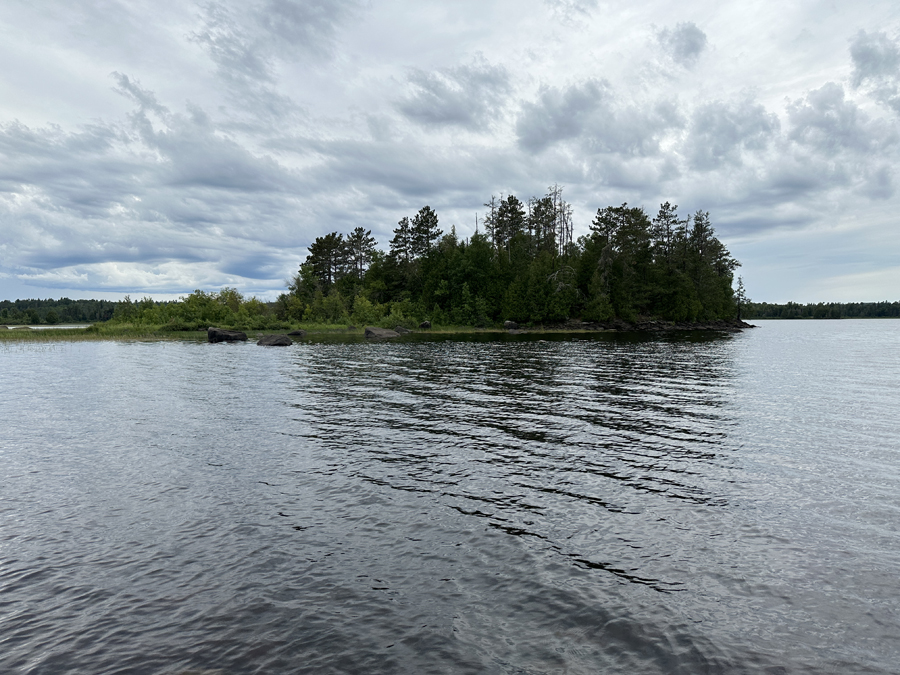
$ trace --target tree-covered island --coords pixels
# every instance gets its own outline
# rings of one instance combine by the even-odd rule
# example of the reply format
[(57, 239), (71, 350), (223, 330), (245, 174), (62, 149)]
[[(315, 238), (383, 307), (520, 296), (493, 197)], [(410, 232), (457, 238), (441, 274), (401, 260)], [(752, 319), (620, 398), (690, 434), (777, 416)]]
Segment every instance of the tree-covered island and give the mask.
[[(359, 227), (348, 233), (333, 232), (316, 238), (286, 291), (273, 303), (244, 298), (234, 287), (215, 292), (196, 291), (178, 301), (125, 300), (105, 309), (106, 330), (127, 326), (143, 331), (197, 331), (213, 325), (254, 330), (274, 330), (303, 325), (331, 326), (370, 325), (413, 327), (426, 320), (436, 327), (493, 327), (510, 320), (527, 326), (587, 325), (619, 329), (654, 320), (687, 327), (698, 322), (736, 322), (743, 297), (742, 285), (733, 291), (733, 274), (739, 264), (716, 236), (707, 211), (682, 218), (668, 201), (653, 215), (627, 204), (598, 208), (588, 234), (573, 240), (572, 211), (556, 185), (545, 196), (522, 201), (513, 194), (486, 202), (487, 212), (471, 237), (459, 238), (454, 227), (443, 233), (437, 213), (428, 205), (399, 221), (386, 250), (380, 250), (370, 230)], [(3, 309), (4, 319), (21, 318), (40, 323), (42, 308), (47, 322), (76, 318), (74, 306), (63, 316), (46, 301), (34, 301), (41, 306)], [(106, 332), (95, 322), (93, 331)]]
[(446, 233), (440, 230), (438, 215), (428, 206), (399, 221), (387, 251), (379, 250), (371, 232), (359, 227), (347, 234), (334, 232), (315, 239), (304, 262), (277, 304), (278, 316), (295, 321), (371, 323), (429, 320), (435, 324), (490, 326), (510, 320), (523, 324), (558, 324), (574, 319), (586, 322), (633, 322), (655, 318), (669, 322), (707, 322), (737, 318), (737, 296), (732, 288), (734, 271), (739, 265), (715, 234), (708, 212), (699, 211), (683, 219), (668, 201), (652, 217), (642, 207), (612, 206), (598, 209), (587, 234), (573, 241), (571, 209), (555, 185), (546, 196), (522, 202), (514, 195), (488, 201), (482, 229), (462, 240), (453, 227)]
[(139, 300), (105, 301), (68, 299), (0, 301), (0, 325), (92, 322), (89, 332), (96, 335), (137, 334), (145, 336), (203, 331), (211, 325), (254, 331), (282, 330), (301, 326), (324, 330), (368, 325), (412, 328), (424, 321), (446, 329), (501, 327), (506, 320), (533, 327), (642, 328), (656, 322), (655, 327), (740, 326), (740, 318), (900, 317), (900, 302), (768, 305), (747, 300), (741, 280), (733, 280), (738, 263), (715, 234), (708, 212), (699, 211), (683, 218), (668, 201), (653, 214), (627, 204), (598, 208), (586, 235), (573, 239), (571, 208), (562, 198), (562, 190), (554, 185), (545, 196), (523, 202), (514, 195), (489, 199), (486, 213), (471, 237), (459, 238), (454, 227), (443, 233), (437, 213), (428, 206), (400, 219), (386, 250), (381, 250), (370, 230), (359, 227), (348, 233), (331, 232), (312, 241), (306, 258), (275, 303), (245, 297), (234, 287), (212, 292), (198, 290), (176, 301)]

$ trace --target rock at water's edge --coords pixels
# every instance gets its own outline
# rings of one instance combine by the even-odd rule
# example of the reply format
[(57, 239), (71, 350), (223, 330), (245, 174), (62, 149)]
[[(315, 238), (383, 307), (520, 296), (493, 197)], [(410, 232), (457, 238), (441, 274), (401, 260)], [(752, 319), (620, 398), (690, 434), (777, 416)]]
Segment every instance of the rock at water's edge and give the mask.
[(508, 320), (503, 323), (505, 329), (510, 330), (515, 330), (519, 328), (519, 327), (518, 323), (510, 320)]
[(245, 341), (248, 339), (246, 333), (231, 330), (209, 327), (208, 330), (208, 342), (212, 343), (227, 342)]
[(261, 336), (257, 343), (258, 346), (289, 346), (293, 344), (292, 340), (287, 335), (279, 334), (274, 334), (270, 335), (265, 335)]
[(299, 330), (294, 330), (287, 333), (288, 336), (294, 336), (303, 337), (306, 335), (306, 331), (301, 329), (297, 329)]
[(374, 327), (365, 327), (365, 337), (370, 338), (390, 338), (399, 337), (399, 333), (389, 329)]
[(430, 321), (422, 321), (424, 322), (420, 323), (418, 327), (421, 329), (430, 329), (432, 326)]
[(400, 335), (405, 334), (411, 333), (412, 331), (402, 326), (399, 325), (395, 327), (394, 331)]

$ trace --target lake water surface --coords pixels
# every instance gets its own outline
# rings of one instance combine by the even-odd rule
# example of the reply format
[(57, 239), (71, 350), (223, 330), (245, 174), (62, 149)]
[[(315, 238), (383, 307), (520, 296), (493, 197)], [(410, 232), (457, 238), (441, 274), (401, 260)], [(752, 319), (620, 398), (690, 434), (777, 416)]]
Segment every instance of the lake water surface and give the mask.
[(350, 338), (299, 342), (288, 348), (182, 342), (0, 343), (0, 672), (13, 673), (475, 673), (897, 673), (900, 662), (900, 321), (766, 322), (742, 334), (506, 336), (456, 340), (416, 336), (376, 343)]

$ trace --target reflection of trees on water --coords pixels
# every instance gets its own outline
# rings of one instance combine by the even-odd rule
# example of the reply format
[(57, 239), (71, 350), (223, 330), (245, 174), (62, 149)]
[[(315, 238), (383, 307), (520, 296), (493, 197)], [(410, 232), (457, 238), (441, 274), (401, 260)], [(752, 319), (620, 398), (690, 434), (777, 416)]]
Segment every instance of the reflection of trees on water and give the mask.
[[(722, 481), (728, 481), (729, 457), (722, 451), (731, 424), (725, 404), (732, 370), (728, 338), (691, 339), (666, 337), (650, 339), (605, 335), (586, 339), (442, 341), (396, 343), (314, 345), (302, 359), (303, 376), (296, 380), (305, 400), (298, 405), (308, 436), (342, 463), (341, 471), (392, 490), (431, 495), (462, 514), (483, 518), (509, 534), (538, 540), (589, 568), (619, 570), (610, 560), (631, 557), (640, 545), (611, 542), (617, 520), (652, 512), (661, 523), (685, 508), (726, 506)], [(596, 558), (602, 540), (605, 560)], [(648, 538), (660, 526), (648, 525)], [(644, 584), (655, 581), (635, 574)]]

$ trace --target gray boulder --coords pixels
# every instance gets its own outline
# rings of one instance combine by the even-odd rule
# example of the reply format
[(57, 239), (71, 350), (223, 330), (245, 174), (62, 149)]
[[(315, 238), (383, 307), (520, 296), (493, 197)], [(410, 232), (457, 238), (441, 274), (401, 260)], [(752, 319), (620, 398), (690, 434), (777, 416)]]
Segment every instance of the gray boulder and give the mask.
[(306, 335), (306, 331), (301, 329), (298, 329), (288, 332), (287, 335), (290, 336), (305, 337)]
[(374, 327), (365, 327), (365, 338), (390, 338), (399, 337), (399, 333), (389, 329)]
[(400, 335), (405, 334), (411, 333), (412, 331), (402, 326), (399, 325), (395, 327), (394, 331)]
[(257, 343), (258, 346), (289, 346), (293, 344), (292, 340), (287, 335), (279, 334), (273, 334), (269, 335), (265, 335), (261, 336)]
[(417, 326), (421, 329), (430, 329), (432, 326), (431, 322), (426, 320), (421, 323)]
[(508, 320), (504, 322), (504, 328), (508, 330), (515, 330), (519, 328), (519, 327), (518, 323), (513, 321)]
[(208, 342), (213, 343), (228, 342), (245, 341), (248, 339), (246, 333), (231, 330), (209, 327), (208, 330)]

